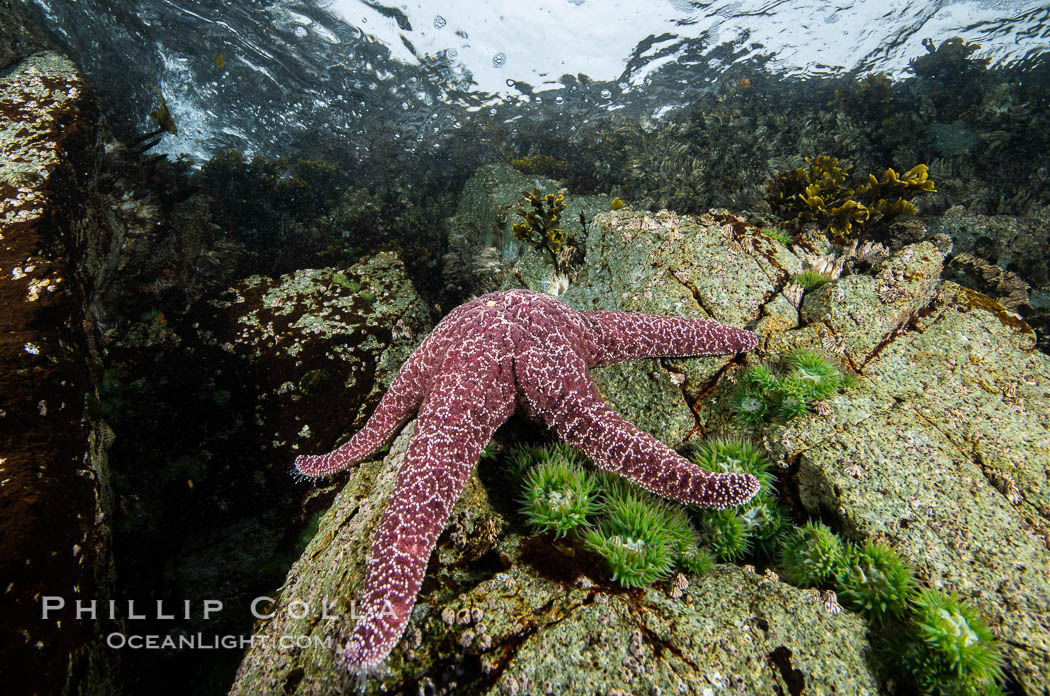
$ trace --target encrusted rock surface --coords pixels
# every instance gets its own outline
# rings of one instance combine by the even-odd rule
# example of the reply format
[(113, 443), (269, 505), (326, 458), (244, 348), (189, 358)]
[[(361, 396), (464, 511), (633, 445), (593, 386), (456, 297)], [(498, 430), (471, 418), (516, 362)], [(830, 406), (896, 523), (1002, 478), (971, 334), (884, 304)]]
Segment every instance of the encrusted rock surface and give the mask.
[[(763, 441), (804, 510), (827, 521), (847, 537), (884, 539), (908, 558), (922, 582), (958, 593), (978, 606), (1005, 643), (1009, 676), (1024, 694), (1049, 690), (1050, 555), (1048, 545), (1050, 358), (1036, 350), (1033, 330), (993, 300), (940, 278), (948, 244), (935, 237), (904, 246), (869, 271), (845, 275), (805, 295), (791, 294), (789, 279), (829, 250), (809, 242), (789, 248), (738, 216), (717, 212), (695, 217), (627, 210), (595, 214), (588, 226), (587, 257), (559, 290), (562, 299), (579, 308), (621, 309), (700, 316), (757, 328), (764, 342), (747, 360), (775, 359), (796, 346), (822, 351), (859, 375), (858, 385), (822, 403), (820, 412), (747, 433)], [(368, 685), (376, 693), (418, 688), (500, 694), (577, 692), (600, 693), (707, 693), (734, 683), (751, 692), (864, 693), (886, 691), (891, 675), (879, 673), (861, 619), (848, 611), (833, 616), (835, 601), (729, 565), (704, 578), (689, 577), (686, 591), (672, 602), (673, 584), (661, 582), (642, 591), (620, 592), (588, 558), (569, 555), (552, 540), (511, 533), (497, 541), (484, 536), (483, 562), (464, 562), (455, 525), (443, 536), (408, 631), (391, 658), (391, 674)], [(725, 358), (643, 361), (594, 372), (612, 403), (673, 445), (703, 434), (742, 432), (726, 408), (737, 365)], [(348, 600), (360, 585), (368, 521), (383, 509), (379, 498), (396, 465), (397, 447), (383, 464), (360, 469), (291, 575), (276, 618), (259, 635), (303, 631), (315, 636), (344, 636), (353, 622), (291, 624), (287, 616), (291, 600), (335, 593)], [(305, 654), (252, 652), (242, 666), (237, 688), (246, 693), (251, 685), (317, 693), (340, 679), (338, 661), (324, 648)], [(505, 242), (510, 219), (478, 217), (471, 227), (497, 236), (477, 242), (499, 250), (497, 284), (547, 290), (549, 271), (529, 251)], [(458, 519), (500, 519), (515, 528), (514, 494), (484, 460), (458, 509)], [(480, 173), (472, 200), (499, 194), (478, 210), (505, 211), (523, 185), (522, 176), (495, 164)]]
[[(704, 693), (735, 684), (740, 688), (795, 693), (806, 684), (812, 693), (869, 693), (878, 688), (864, 622), (854, 615), (839, 612), (834, 598), (727, 565), (706, 578), (687, 578), (681, 595), (670, 582), (629, 593), (608, 582), (595, 558), (569, 556), (546, 538), (497, 533), (508, 525), (516, 525), (517, 487), (483, 458), (439, 543), (406, 634), (389, 660), (390, 674), (367, 682), (368, 693), (461, 690), (465, 693)], [(624, 211), (596, 214), (588, 226), (587, 260), (562, 297), (579, 307), (677, 313), (744, 324), (802, 263), (783, 247), (729, 215), (694, 218)], [(353, 626), (352, 601), (361, 588), (369, 532), (380, 515), (412, 426), (407, 426), (382, 464), (364, 464), (357, 470), (322, 521), (317, 535), (290, 573), (272, 619), (258, 626), (257, 641), (242, 663), (233, 692), (323, 693), (350, 685), (336, 655)], [(637, 361), (619, 373), (595, 369), (596, 379), (613, 404), (674, 445), (682, 443), (697, 427), (696, 415), (729, 367), (725, 357), (682, 361)], [(507, 247), (502, 283), (517, 277), (546, 290), (550, 270), (525, 249)], [(514, 182), (496, 187), (517, 200), (522, 185), (516, 172), (502, 172)], [(306, 648), (275, 648), (283, 636), (301, 637)], [(325, 597), (337, 603), (328, 621), (315, 610)], [(552, 645), (559, 645), (559, 660), (545, 659)], [(745, 279), (738, 288), (727, 280), (736, 272)], [(313, 608), (306, 617), (295, 618), (303, 603)]]
[[(1027, 693), (1043, 693), (1050, 684), (1050, 427), (1050, 358), (1035, 350), (1032, 330), (989, 298), (946, 281), (905, 326), (884, 337), (879, 354), (866, 363), (860, 384), (830, 401), (828, 416), (800, 419), (769, 435), (770, 448), (785, 461), (797, 462), (800, 500), (811, 512), (829, 514), (854, 538), (872, 537), (887, 541), (913, 563), (922, 579), (973, 601), (992, 621), (1005, 643), (1012, 673)], [(874, 298), (846, 292), (838, 301), (840, 314), (878, 313)], [(819, 345), (815, 324), (798, 330), (797, 340), (810, 330), (809, 345)], [(866, 352), (850, 355), (845, 356), (854, 362)]]
[[(511, 533), (500, 539), (506, 502), (489, 500), (490, 488), (473, 474), (436, 551), (406, 633), (388, 661), (389, 673), (367, 680), (365, 693), (451, 692), (497, 694), (555, 693), (713, 693), (732, 685), (756, 693), (800, 693), (870, 693), (876, 690), (863, 620), (840, 610), (832, 596), (788, 586), (771, 574), (759, 575), (748, 569), (724, 565), (709, 575), (628, 592), (601, 579), (602, 571), (591, 559), (581, 563), (549, 547), (550, 540)], [(259, 622), (253, 645), (245, 657), (231, 693), (324, 694), (352, 688), (355, 681), (340, 667), (336, 653), (354, 626), (354, 598), (360, 593), (370, 532), (381, 516), (414, 427), (408, 424), (382, 463), (363, 463), (340, 492), (308, 548), (290, 572), (277, 603), (264, 607), (274, 615)], [(479, 467), (482, 478), (506, 481), (484, 461)]]
[(207, 315), (216, 311), (217, 323), (200, 325), (198, 332), (202, 343), (237, 357), (257, 385), (256, 419), (265, 423), (277, 454), (296, 455), (329, 450), (338, 436), (356, 429), (365, 421), (402, 364), (430, 328), (430, 315), (408, 278), (402, 263), (392, 252), (381, 252), (345, 269), (305, 269), (275, 279), (256, 275), (243, 280), (217, 299), (208, 302)]

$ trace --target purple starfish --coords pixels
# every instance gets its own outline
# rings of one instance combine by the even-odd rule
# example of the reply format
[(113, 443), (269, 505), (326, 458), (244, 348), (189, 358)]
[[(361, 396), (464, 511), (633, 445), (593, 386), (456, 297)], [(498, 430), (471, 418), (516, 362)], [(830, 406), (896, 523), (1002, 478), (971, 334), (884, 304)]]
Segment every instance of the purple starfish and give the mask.
[(416, 430), (399, 471), (395, 489), (373, 536), (363, 597), (358, 603), (359, 619), (345, 651), (346, 668), (363, 673), (376, 668), (397, 643), (407, 623), (433, 547), (482, 450), (494, 431), (518, 409), (553, 428), (561, 439), (583, 451), (598, 467), (621, 475), (661, 496), (707, 508), (726, 508), (744, 502), (759, 490), (758, 480), (747, 474), (709, 474), (621, 417), (601, 399), (587, 369), (643, 357), (725, 354), (755, 348), (758, 338), (751, 332), (710, 321), (636, 313), (577, 311), (544, 294), (522, 290), (491, 293), (451, 311), (404, 364), (367, 424), (345, 444), (324, 456), (299, 456), (294, 465), (306, 476), (323, 476), (343, 469), (373, 454), (418, 410)]

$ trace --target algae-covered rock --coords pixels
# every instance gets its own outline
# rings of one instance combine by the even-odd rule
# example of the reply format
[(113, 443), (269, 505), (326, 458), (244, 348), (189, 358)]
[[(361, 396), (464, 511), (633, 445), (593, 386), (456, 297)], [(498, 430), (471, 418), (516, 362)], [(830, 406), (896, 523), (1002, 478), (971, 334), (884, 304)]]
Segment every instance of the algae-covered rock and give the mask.
[[(1025, 693), (1044, 693), (1050, 684), (1047, 672), (1048, 596), (1047, 454), (1050, 370), (1029, 327), (991, 299), (940, 279), (946, 246), (939, 238), (904, 246), (869, 271), (848, 273), (800, 297), (787, 291), (790, 279), (813, 262), (809, 249), (835, 250), (825, 244), (787, 247), (742, 218), (724, 213), (689, 216), (621, 210), (596, 213), (588, 225), (585, 258), (566, 283), (552, 289), (537, 268), (539, 255), (510, 247), (501, 211), (517, 198), (517, 187), (490, 169), (471, 184), (470, 205), (497, 218), (460, 216), (487, 249), (499, 249), (499, 283), (555, 292), (577, 309), (625, 310), (710, 318), (759, 329), (763, 343), (746, 360), (777, 359), (796, 346), (821, 351), (858, 376), (857, 385), (824, 400), (817, 412), (748, 432), (734, 422), (727, 404), (738, 362), (729, 357), (639, 361), (593, 371), (598, 387), (614, 406), (673, 446), (705, 433), (736, 432), (763, 441), (801, 514), (820, 516), (849, 538), (886, 540), (911, 562), (920, 581), (958, 593), (978, 606), (1006, 644), (1007, 673)], [(389, 660), (390, 673), (366, 684), (370, 693), (422, 691), (500, 694), (549, 693), (716, 693), (730, 685), (749, 693), (877, 693), (892, 689), (860, 616), (839, 609), (833, 594), (795, 588), (726, 564), (704, 577), (685, 575), (635, 591), (620, 591), (585, 552), (541, 535), (526, 536), (505, 477), (487, 475), (483, 461), (435, 554), (408, 630)], [(326, 629), (289, 624), (293, 599), (332, 592), (348, 600), (361, 584), (367, 529), (379, 514), (405, 434), (381, 466), (363, 464), (292, 575), (274, 620), (260, 629), (261, 637), (298, 630), (345, 640), (353, 621), (339, 618)], [(330, 646), (274, 656), (254, 647), (238, 674), (238, 694), (256, 688), (310, 694), (347, 685)], [(462, 539), (482, 538), (469, 555)], [(464, 524), (482, 521), (481, 531), (464, 532)]]
[[(449, 240), (450, 254), (445, 257), (446, 281), (453, 289), (456, 300), (461, 301), (470, 295), (500, 289), (525, 286), (555, 295), (559, 294), (568, 278), (580, 273), (580, 268), (574, 265), (559, 274), (548, 257), (516, 236), (513, 227), (524, 219), (516, 212), (529, 192), (535, 190), (540, 194), (563, 192), (557, 181), (533, 175), (526, 175), (504, 163), (482, 166), (465, 184), (456, 213), (449, 221)], [(571, 245), (582, 245), (594, 228), (592, 221), (597, 213), (609, 210), (609, 198), (595, 196), (566, 196), (566, 208), (559, 213), (559, 227)]]
[(202, 325), (199, 334), (205, 343), (238, 357), (258, 385), (255, 412), (271, 431), (273, 447), (289, 457), (296, 453), (328, 451), (340, 435), (360, 428), (403, 362), (426, 334), (430, 316), (407, 276), (403, 265), (394, 253), (381, 252), (345, 269), (304, 269), (275, 280), (262, 275), (246, 278), (221, 297), (208, 303), (213, 319)]
[[(816, 591), (803, 591), (781, 582), (772, 574), (758, 575), (751, 569), (725, 565), (703, 577), (687, 580), (681, 575), (678, 589), (649, 588), (638, 593), (610, 592), (608, 587), (589, 587), (585, 579), (552, 602), (558, 608), (552, 612), (549, 592), (508, 571), (478, 586), (452, 607), (467, 607), (481, 618), (465, 627), (453, 627), (468, 657), (476, 653), (483, 667), (499, 674), (497, 682), (482, 694), (562, 693), (566, 694), (713, 693), (731, 687), (747, 693), (871, 693), (877, 688), (869, 667), (862, 619), (841, 612)], [(500, 662), (500, 651), (485, 650), (474, 645), (513, 646), (512, 658)], [(533, 594), (546, 603), (533, 609), (526, 598)], [(518, 611), (506, 616), (505, 605)], [(462, 638), (473, 632), (473, 640)]]
[[(1034, 349), (1035, 338), (1030, 328), (987, 297), (945, 281), (902, 329), (893, 333), (864, 369), (864, 379), (845, 395), (829, 402), (831, 411), (823, 418), (801, 418), (770, 438), (775, 452), (800, 464), (797, 478), (801, 502), (811, 512), (830, 511), (851, 537), (884, 539), (912, 562), (925, 582), (953, 591), (974, 602), (990, 618), (1006, 645), (1011, 672), (1028, 693), (1042, 693), (1050, 684), (1050, 663), (1046, 658), (1050, 642), (1050, 448), (1050, 358)], [(857, 303), (856, 315), (876, 313), (877, 298), (845, 295), (842, 304)]]
[[(722, 566), (708, 576), (665, 583), (638, 591), (625, 591), (598, 579), (599, 568), (567, 557), (547, 538), (524, 539), (515, 533), (496, 543), (506, 522), (489, 501), (489, 492), (475, 474), (453, 512), (452, 522), (440, 540), (404, 637), (387, 662), (388, 671), (363, 683), (368, 694), (426, 691), (488, 694), (563, 693), (704, 693), (731, 686), (755, 693), (796, 693), (805, 685), (813, 693), (869, 693), (875, 691), (863, 620), (840, 610), (833, 595), (793, 588), (769, 573), (758, 575), (753, 569)], [(236, 678), (231, 694), (281, 693), (294, 694), (334, 693), (354, 685), (337, 658), (354, 625), (354, 599), (361, 591), (370, 532), (382, 514), (414, 426), (408, 425), (382, 463), (363, 463), (339, 494), (306, 551), (292, 569), (276, 602), (264, 606), (265, 613)]]
[(803, 323), (823, 322), (851, 358), (854, 365), (861, 367), (873, 358), (887, 337), (903, 327), (919, 309), (929, 302), (939, 283), (944, 253), (930, 241), (907, 247), (879, 266), (874, 276), (858, 275), (846, 276), (805, 295), (800, 310)]
[[(871, 674), (863, 620), (840, 611), (832, 596), (823, 597), (816, 590), (802, 591), (778, 580), (774, 574), (757, 575), (752, 568), (724, 565), (707, 575), (687, 581), (683, 575), (669, 589), (653, 587), (637, 592), (609, 592), (609, 588), (590, 587), (584, 578), (553, 600), (554, 612), (548, 590), (512, 572), (503, 573), (475, 588), (451, 608), (468, 607), (481, 618), (466, 627), (454, 627), (468, 656), (477, 653), (482, 666), (500, 675), (494, 685), (482, 692), (488, 694), (562, 693), (567, 694), (716, 693), (729, 687), (747, 693), (873, 693), (878, 686)], [(509, 660), (498, 660), (509, 644), (514, 649)], [(530, 608), (527, 598), (534, 593), (542, 605)], [(473, 646), (500, 645), (502, 652)], [(474, 632), (471, 642), (462, 637)], [(517, 611), (507, 616), (507, 606)]]

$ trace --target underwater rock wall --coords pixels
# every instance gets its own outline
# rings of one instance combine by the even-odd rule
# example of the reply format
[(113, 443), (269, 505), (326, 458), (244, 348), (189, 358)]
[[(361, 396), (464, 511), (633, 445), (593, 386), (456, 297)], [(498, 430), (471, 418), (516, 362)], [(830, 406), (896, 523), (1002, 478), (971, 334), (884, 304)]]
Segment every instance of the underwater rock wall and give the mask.
[[(103, 635), (115, 625), (101, 617), (96, 621), (70, 621), (76, 600), (96, 601), (102, 608), (112, 596), (114, 578), (110, 522), (112, 503), (106, 451), (113, 435), (100, 417), (95, 379), (101, 370), (90, 303), (107, 276), (106, 250), (118, 242), (89, 204), (99, 157), (96, 110), (74, 65), (63, 57), (45, 52), (22, 60), (0, 73), (0, 301), (0, 447), (0, 574), (6, 585), (0, 604), (5, 626), (2, 639), (4, 689), (12, 693), (114, 694), (119, 653), (104, 646)], [(61, 598), (66, 608), (41, 618), (45, 597)]]

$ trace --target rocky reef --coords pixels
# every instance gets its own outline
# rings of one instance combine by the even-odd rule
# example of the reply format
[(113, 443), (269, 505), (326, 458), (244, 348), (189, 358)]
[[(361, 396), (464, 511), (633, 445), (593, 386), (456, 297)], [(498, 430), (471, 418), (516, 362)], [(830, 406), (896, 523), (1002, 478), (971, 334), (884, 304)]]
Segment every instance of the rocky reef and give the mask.
[[(956, 595), (1002, 647), (1006, 692), (1050, 693), (1050, 452), (1045, 187), (1036, 175), (1042, 153), (1002, 171), (998, 164), (1018, 151), (1017, 123), (1044, 139), (1046, 114), (1031, 112), (1024, 84), (1006, 84), (961, 41), (929, 46), (903, 83), (876, 76), (814, 92), (825, 109), (803, 128), (812, 103), (789, 102), (780, 113), (761, 112), (756, 77), (659, 126), (611, 119), (588, 147), (518, 132), (509, 157), (466, 153), (438, 175), (442, 184), (421, 194), (405, 181), (366, 182), (368, 162), (338, 167), (325, 159), (269, 160), (224, 151), (198, 172), (111, 137), (76, 66), (54, 52), (25, 56), (44, 42), (27, 29), (0, 41), (0, 46), (0, 253), (0, 515), (5, 689), (30, 693), (224, 693), (332, 693), (356, 687), (338, 659), (363, 583), (369, 536), (390, 495), (413, 424), (375, 458), (319, 486), (301, 485), (289, 472), (296, 454), (324, 452), (361, 427), (404, 361), (443, 313), (475, 294), (514, 287), (546, 292), (580, 310), (623, 310), (711, 319), (756, 331), (760, 347), (746, 355), (637, 361), (593, 370), (601, 395), (631, 422), (684, 452), (715, 436), (748, 438), (770, 458), (783, 512), (798, 526), (820, 523), (857, 549), (892, 548), (926, 588)], [(730, 554), (706, 573), (684, 571), (625, 588), (585, 543), (530, 527), (507, 456), (515, 444), (544, 442), (547, 434), (516, 418), (501, 429), (471, 477), (433, 556), (407, 631), (382, 672), (363, 683), (366, 693), (714, 693), (730, 688), (759, 693), (908, 693), (893, 646), (900, 621), (872, 622), (828, 581), (800, 582), (770, 548)], [(823, 356), (853, 379), (783, 418), (741, 420), (735, 393), (750, 367), (779, 364), (800, 351)], [(815, 190), (798, 211), (762, 201), (777, 170), (814, 184), (800, 166), (806, 154), (835, 153), (868, 173), (927, 161), (938, 191), (929, 191), (926, 169), (868, 179), (868, 186), (894, 194), (856, 201), (860, 182), (820, 212)], [(228, 609), (218, 617), (128, 619), (128, 607), (95, 621), (71, 613), (77, 599), (104, 604), (119, 597), (169, 604), (221, 600)], [(221, 650), (118, 651), (105, 643), (113, 635), (231, 635), (245, 642)], [(871, 237), (858, 217), (835, 230), (833, 211), (850, 201), (883, 212), (919, 191), (926, 195)], [(0, 1), (5, 28), (22, 15)], [(66, 604), (42, 619), (46, 597)], [(957, 73), (976, 87), (958, 91)]]
[[(1042, 495), (1050, 459), (1045, 411), (1050, 404), (1050, 359), (1036, 349), (1034, 332), (992, 299), (941, 278), (949, 240), (940, 235), (905, 246), (868, 270), (845, 274), (800, 297), (787, 290), (791, 278), (834, 247), (776, 242), (743, 217), (719, 211), (696, 216), (609, 209), (608, 200), (565, 198), (567, 206), (598, 210), (588, 227), (586, 263), (559, 297), (577, 308), (629, 310), (714, 318), (725, 323), (755, 326), (763, 340), (754, 361), (804, 347), (836, 356), (855, 374), (858, 383), (806, 416), (753, 429), (734, 418), (730, 395), (741, 366), (729, 358), (653, 360), (594, 370), (596, 381), (617, 409), (672, 445), (683, 445), (703, 435), (732, 434), (754, 437), (771, 454), (794, 516), (822, 519), (847, 539), (888, 543), (910, 562), (922, 583), (959, 594), (985, 615), (1006, 647), (1008, 679), (1022, 693), (1042, 693), (1050, 684), (1046, 655), (1050, 601), (1048, 526)], [(718, 566), (714, 572), (626, 590), (613, 583), (596, 559), (548, 536), (531, 534), (517, 511), (516, 491), (493, 458), (481, 462), (439, 543), (405, 638), (389, 660), (389, 672), (367, 682), (367, 693), (394, 693), (422, 687), (440, 693), (623, 693), (715, 690), (734, 684), (755, 691), (865, 693), (894, 692), (896, 678), (883, 641), (857, 614), (841, 609), (833, 591), (797, 588), (776, 577), (776, 564)], [(362, 582), (367, 536), (393, 481), (411, 424), (382, 461), (361, 465), (328, 512), (303, 557), (294, 565), (271, 620), (259, 625), (260, 646), (248, 650), (233, 691), (309, 693), (350, 684), (334, 651), (354, 625), (346, 617)], [(485, 211), (508, 209), (522, 187), (522, 176), (506, 165), (492, 165), (466, 187), (455, 230), (493, 230)], [(548, 290), (552, 271), (536, 250), (511, 244), (513, 216), (494, 220), (501, 239), (495, 284)], [(283, 635), (306, 635), (303, 650), (277, 651), (264, 647)], [(339, 606), (334, 621), (295, 615), (293, 607)], [(540, 658), (554, 644), (564, 659), (552, 662)], [(477, 236), (478, 254), (497, 240)]]

